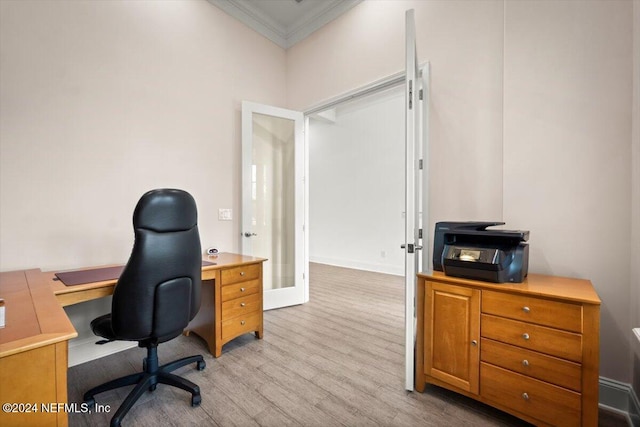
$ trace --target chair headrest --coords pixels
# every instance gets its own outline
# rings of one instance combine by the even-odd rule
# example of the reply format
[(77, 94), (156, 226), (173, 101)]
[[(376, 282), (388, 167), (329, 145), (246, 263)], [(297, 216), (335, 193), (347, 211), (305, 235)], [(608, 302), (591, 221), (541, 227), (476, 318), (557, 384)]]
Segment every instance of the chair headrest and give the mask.
[(188, 230), (197, 225), (197, 208), (194, 198), (188, 193), (182, 190), (174, 189), (156, 189), (148, 192), (143, 195), (136, 206), (133, 216), (133, 225), (135, 229), (141, 228), (151, 230), (157, 232), (171, 232)]

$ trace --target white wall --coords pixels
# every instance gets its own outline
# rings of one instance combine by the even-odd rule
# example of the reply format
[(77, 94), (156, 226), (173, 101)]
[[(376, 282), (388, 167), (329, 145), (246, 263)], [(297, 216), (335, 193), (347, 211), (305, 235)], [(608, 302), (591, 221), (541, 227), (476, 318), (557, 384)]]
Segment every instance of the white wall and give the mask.
[(402, 70), (404, 47), (404, 10), (414, 7), (416, 14), (419, 58), (431, 62), (432, 81), (431, 120), (432, 171), (430, 220), (461, 219), (505, 220), (507, 225), (531, 230), (530, 271), (590, 278), (602, 299), (600, 375), (627, 383), (632, 383), (632, 362), (629, 342), (631, 325), (630, 298), (637, 297), (637, 272), (632, 286), (630, 274), (633, 259), (631, 253), (631, 170), (639, 165), (631, 156), (633, 2), (626, 1), (558, 2), (538, 1), (366, 1), (287, 51), (287, 94), (289, 107), (302, 109)]
[[(126, 262), (133, 242), (131, 221), (134, 205), (144, 192), (155, 187), (179, 187), (191, 192), (198, 203), (201, 239), (204, 247), (214, 244), (226, 251), (238, 251), (240, 227), (240, 103), (244, 99), (282, 106), (285, 100), (285, 51), (205, 1), (42, 1), (0, 1), (0, 271), (35, 267), (52, 270)], [(107, 300), (89, 306), (69, 308), (73, 323), (86, 339), (89, 319), (110, 310)], [(217, 221), (217, 208), (233, 208), (234, 221)]]
[(309, 128), (309, 261), (399, 275), (404, 275), (404, 257), (400, 245), (404, 240), (404, 87), (400, 86), (384, 93), (342, 105), (335, 109), (335, 123), (312, 119)]
[(118, 2), (110, 1), (45, 1), (0, 2), (0, 82), (2, 119), (0, 125), (0, 270), (35, 267), (55, 269), (126, 261), (132, 242), (131, 215), (136, 202), (146, 190), (165, 186), (182, 188), (192, 192), (198, 204), (203, 245), (214, 243), (226, 250), (238, 249), (238, 221), (217, 222), (217, 208), (233, 208), (237, 220), (240, 206), (240, 103), (243, 98), (281, 106), (285, 99), (285, 51), (205, 1)]
[(505, 44), (504, 115), (504, 217), (506, 222), (531, 231), (530, 270), (542, 273), (591, 279), (604, 303), (601, 308), (603, 363), (601, 374), (610, 378), (630, 380), (630, 363), (620, 363), (621, 356), (629, 353), (630, 320), (629, 303), (630, 290), (631, 140), (632, 69), (631, 2), (592, 2), (578, 7), (570, 2), (505, 2)]

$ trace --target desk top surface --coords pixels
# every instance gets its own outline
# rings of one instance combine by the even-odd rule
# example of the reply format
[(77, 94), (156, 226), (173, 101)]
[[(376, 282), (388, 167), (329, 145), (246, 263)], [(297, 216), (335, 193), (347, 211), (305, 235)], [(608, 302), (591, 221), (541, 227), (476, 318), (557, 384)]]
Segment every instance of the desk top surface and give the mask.
[[(265, 261), (265, 259), (251, 256), (229, 253), (220, 253), (216, 255), (204, 256), (203, 260), (214, 264), (202, 266), (202, 271), (206, 272), (219, 269), (232, 267)], [(115, 279), (78, 285), (68, 286), (55, 278), (55, 272), (45, 272), (44, 274), (49, 285), (55, 295), (86, 291), (89, 289), (96, 289), (102, 287), (111, 287), (115, 285), (118, 279)], [(109, 266), (97, 266), (92, 268), (101, 268)], [(81, 269), (86, 270), (87, 268)]]
[(0, 329), (0, 357), (4, 357), (21, 352), (77, 337), (76, 331), (54, 295), (44, 274), (38, 269), (33, 269), (0, 273), (0, 295), (5, 301), (5, 327)]
[[(55, 279), (55, 272), (42, 272), (38, 269), (4, 272), (0, 274), (0, 298), (5, 299), (5, 327), (0, 329), (0, 357), (4, 357), (27, 350), (74, 338), (78, 335), (56, 296), (59, 295), (96, 289), (113, 287), (116, 283), (117, 279), (71, 286), (67, 286)], [(262, 258), (228, 253), (222, 253), (211, 256), (204, 256), (203, 260), (213, 263), (202, 267), (203, 274), (221, 269), (266, 261)]]

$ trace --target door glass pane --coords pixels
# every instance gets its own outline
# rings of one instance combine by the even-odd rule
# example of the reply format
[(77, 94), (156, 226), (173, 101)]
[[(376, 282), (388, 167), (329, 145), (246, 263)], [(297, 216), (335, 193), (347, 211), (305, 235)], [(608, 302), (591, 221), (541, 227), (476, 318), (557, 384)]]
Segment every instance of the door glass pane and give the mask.
[(263, 271), (264, 290), (283, 288), (295, 286), (294, 254), (295, 250), (294, 183), (295, 121), (288, 119), (253, 113), (252, 178), (252, 222), (255, 234), (252, 238), (253, 256), (267, 258)]

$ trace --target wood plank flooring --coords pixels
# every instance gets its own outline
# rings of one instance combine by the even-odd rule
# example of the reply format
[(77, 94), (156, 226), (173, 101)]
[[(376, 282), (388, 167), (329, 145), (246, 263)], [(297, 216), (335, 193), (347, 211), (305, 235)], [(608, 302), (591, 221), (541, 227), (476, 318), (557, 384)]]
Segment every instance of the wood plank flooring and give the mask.
[[(123, 425), (132, 426), (447, 426), (522, 426), (527, 424), (500, 411), (440, 388), (428, 386), (425, 393), (404, 391), (404, 368), (403, 317), (404, 285), (401, 277), (315, 264), (310, 265), (310, 302), (303, 305), (264, 312), (264, 339), (258, 340), (251, 335), (243, 336), (224, 346), (222, 357), (215, 359), (209, 354), (203, 341), (196, 336), (182, 336), (159, 347), (160, 364), (193, 354), (203, 354), (207, 363), (206, 370), (199, 372), (191, 365), (175, 372), (198, 384), (202, 391), (202, 405), (196, 408), (190, 407), (190, 395), (181, 390), (159, 384), (155, 392), (145, 394), (124, 419)], [(145, 350), (135, 348), (70, 368), (69, 373), (69, 402), (81, 402), (84, 391), (100, 383), (141, 370)], [(98, 395), (95, 402), (102, 405), (110, 405), (111, 411), (106, 413), (72, 413), (69, 417), (70, 427), (108, 425), (110, 419), (132, 387), (128, 387)], [(624, 419), (614, 419), (605, 426), (626, 426)]]

